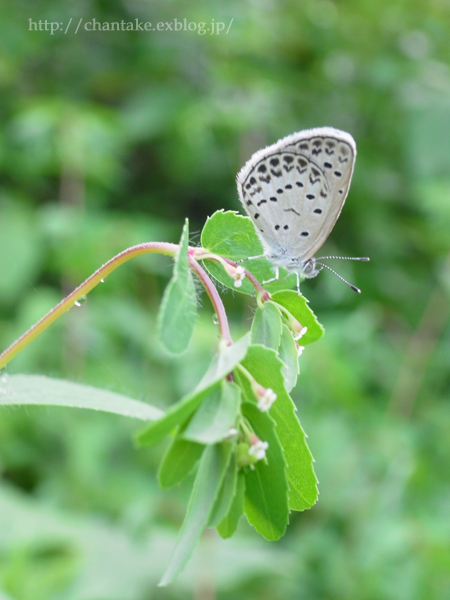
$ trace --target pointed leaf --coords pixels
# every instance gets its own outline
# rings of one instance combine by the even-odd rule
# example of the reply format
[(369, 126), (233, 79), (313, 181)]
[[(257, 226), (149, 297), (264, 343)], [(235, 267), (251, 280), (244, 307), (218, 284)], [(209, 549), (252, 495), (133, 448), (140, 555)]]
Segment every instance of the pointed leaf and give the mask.
[(236, 493), (238, 471), (237, 462), (237, 456), (235, 452), (233, 452), (218, 496), (215, 503), (208, 523), (208, 527), (216, 527), (226, 516), (229, 512)]
[(172, 431), (177, 426), (183, 425), (186, 421), (195, 411), (201, 403), (209, 394), (244, 358), (249, 344), (249, 335), (247, 334), (236, 343), (221, 350), (214, 358), (210, 366), (194, 392), (185, 397), (179, 402), (170, 408), (159, 420), (140, 431), (136, 434), (135, 439), (138, 445), (142, 446), (156, 444)]
[(201, 405), (187, 426), (182, 435), (184, 439), (190, 440), (203, 444), (210, 444), (218, 442), (224, 439), (231, 427), (235, 425), (240, 408), (241, 396), (240, 388), (236, 384), (228, 382), (224, 382), (221, 386), (215, 389)]
[(283, 361), (284, 365), (282, 369), (282, 372), (285, 379), (285, 387), (288, 393), (295, 387), (299, 371), (298, 360), (298, 355), (296, 345), (292, 334), (287, 326), (283, 323), (282, 330), (281, 340), (278, 352), (279, 358)]
[(288, 486), (286, 471), (286, 464), (283, 454), (283, 450), (278, 438), (275, 423), (268, 413), (262, 413), (253, 403), (245, 402), (242, 407), (242, 413), (248, 419), (256, 434), (263, 441), (268, 442), (268, 448), (266, 452), (267, 461), (261, 460), (256, 463), (254, 470), (248, 469), (245, 475), (246, 486), (245, 499), (245, 512), (248, 520), (260, 534), (270, 541), (278, 540), (285, 532), (289, 519)]
[(194, 469), (202, 455), (205, 447), (200, 444), (182, 439), (178, 436), (176, 436), (169, 447), (161, 463), (158, 474), (159, 481), (162, 488), (168, 488), (180, 483)]
[[(247, 355), (242, 364), (260, 384), (267, 388), (271, 388), (277, 395), (277, 399), (270, 409), (270, 416), (277, 422), (277, 433), (284, 451), (287, 464), (287, 472), (289, 483), (289, 505), (292, 510), (304, 510), (311, 507), (317, 500), (318, 495), (317, 486), (317, 480), (313, 468), (313, 459), (306, 442), (306, 436), (297, 417), (295, 405), (285, 389), (282, 369), (284, 365), (273, 350), (254, 345), (249, 347)], [(256, 402), (247, 379), (236, 370), (235, 377), (243, 389), (245, 397)]]
[(281, 326), (282, 324), (280, 311), (275, 304), (267, 300), (261, 307), (258, 307), (253, 320), (251, 332), (251, 336), (252, 344), (259, 344), (277, 351), (280, 344), (281, 332)]
[(229, 441), (206, 447), (202, 457), (185, 518), (175, 547), (168, 566), (159, 585), (164, 586), (172, 582), (182, 570), (192, 553), (202, 532), (206, 526), (213, 507), (220, 490), (230, 458), (233, 446)]
[(181, 354), (187, 349), (194, 328), (197, 315), (197, 302), (195, 288), (188, 262), (188, 220), (186, 219), (180, 242), (179, 251), (175, 261), (173, 276), (165, 290), (158, 315), (158, 336), (167, 351), (175, 355)]
[(165, 414), (162, 411), (146, 403), (131, 399), (122, 395), (90, 386), (36, 375), (13, 375), (7, 377), (5, 382), (0, 382), (0, 405), (47, 405), (76, 408), (88, 409), (113, 413), (146, 421), (155, 421)]
[(217, 526), (217, 530), (220, 536), (224, 539), (230, 538), (236, 530), (239, 521), (244, 511), (245, 489), (245, 476), (243, 471), (238, 471), (237, 476), (236, 492), (235, 494), (227, 515)]
[(300, 295), (295, 291), (289, 290), (279, 292), (275, 292), (272, 296), (272, 301), (285, 307), (302, 325), (307, 327), (307, 332), (299, 341), (300, 345), (304, 346), (320, 339), (324, 334), (324, 328), (317, 320), (316, 316), (308, 306), (308, 300), (304, 297)]

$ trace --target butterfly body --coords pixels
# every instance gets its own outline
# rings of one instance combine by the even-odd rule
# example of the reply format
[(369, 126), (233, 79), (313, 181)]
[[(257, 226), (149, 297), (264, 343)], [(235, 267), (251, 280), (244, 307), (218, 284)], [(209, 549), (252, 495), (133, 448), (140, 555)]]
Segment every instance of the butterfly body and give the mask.
[(356, 155), (356, 146), (351, 134), (328, 127), (324, 127), (302, 131), (283, 138), (276, 143), (255, 153), (238, 174), (237, 181), (240, 200), (254, 224), (263, 246), (265, 255), (275, 266), (299, 273), (301, 277), (312, 278), (318, 273), (313, 256), (326, 240), (342, 209), (350, 186)]

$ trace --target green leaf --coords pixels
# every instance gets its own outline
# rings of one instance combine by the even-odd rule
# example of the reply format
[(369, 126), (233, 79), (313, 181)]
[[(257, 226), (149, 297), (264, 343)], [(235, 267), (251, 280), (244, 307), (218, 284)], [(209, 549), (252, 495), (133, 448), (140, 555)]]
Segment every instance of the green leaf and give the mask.
[(217, 530), (220, 536), (225, 539), (230, 538), (236, 530), (239, 521), (244, 511), (245, 489), (245, 476), (243, 471), (238, 471), (237, 476), (236, 492), (235, 494), (227, 515), (217, 526)]
[(281, 326), (282, 324), (280, 311), (278, 307), (270, 301), (266, 301), (261, 307), (258, 307), (253, 320), (251, 332), (251, 338), (252, 344), (259, 344), (277, 351), (280, 344), (281, 332)]
[[(289, 484), (289, 505), (292, 510), (304, 510), (314, 505), (318, 498), (317, 481), (313, 468), (313, 458), (307, 445), (304, 432), (297, 417), (295, 405), (284, 387), (284, 377), (282, 371), (284, 365), (273, 350), (254, 345), (249, 347), (247, 355), (242, 364), (263, 387), (270, 388), (277, 394), (277, 398), (270, 410), (270, 415), (277, 424), (277, 433), (284, 451), (287, 464), (287, 472)], [(243, 389), (245, 397), (252, 401), (256, 402), (247, 379), (236, 370), (235, 377)]]
[(218, 496), (215, 503), (210, 517), (208, 523), (208, 527), (216, 527), (226, 516), (229, 512), (230, 508), (235, 496), (238, 476), (237, 456), (235, 451), (233, 452)]
[(292, 334), (288, 327), (283, 323), (282, 329), (281, 340), (278, 352), (279, 358), (283, 361), (284, 365), (282, 369), (282, 372), (285, 379), (285, 387), (288, 393), (295, 387), (299, 371), (298, 355), (296, 345)]
[(140, 431), (136, 434), (135, 439), (138, 445), (142, 446), (156, 444), (172, 431), (177, 426), (183, 425), (212, 390), (216, 386), (242, 361), (246, 354), (249, 342), (249, 333), (236, 343), (223, 349), (215, 355), (211, 364), (206, 373), (195, 390), (170, 408), (159, 420)]
[(253, 402), (245, 402), (242, 407), (242, 413), (249, 421), (258, 437), (269, 444), (266, 454), (267, 461), (261, 460), (256, 463), (254, 470), (248, 469), (245, 475), (246, 486), (245, 499), (245, 513), (250, 524), (254, 526), (256, 530), (268, 540), (273, 541), (279, 539), (285, 532), (289, 519), (288, 486), (286, 471), (286, 464), (281, 445), (278, 438), (275, 423), (268, 413), (262, 413)]
[(186, 219), (180, 242), (179, 251), (175, 260), (173, 275), (164, 293), (157, 319), (159, 339), (169, 353), (176, 355), (183, 353), (187, 348), (193, 332), (197, 315), (197, 302), (195, 288), (188, 262), (188, 220)]
[(299, 341), (300, 345), (305, 346), (320, 339), (324, 334), (324, 328), (317, 320), (316, 316), (308, 306), (308, 301), (304, 296), (299, 296), (296, 291), (286, 290), (285, 291), (277, 292), (272, 295), (272, 301), (281, 305), (287, 309), (302, 325), (307, 327), (307, 332)]
[(223, 440), (232, 426), (235, 425), (239, 412), (241, 400), (241, 392), (239, 386), (233, 383), (225, 382), (214, 390), (201, 405), (187, 426), (182, 435), (184, 439), (189, 440), (203, 444), (212, 444)]
[(182, 439), (177, 435), (173, 440), (166, 453), (161, 463), (158, 474), (159, 481), (162, 488), (169, 488), (181, 482), (194, 468), (202, 455), (204, 450), (204, 446), (200, 444)]
[(219, 492), (230, 460), (233, 444), (229, 442), (207, 446), (201, 460), (184, 521), (175, 547), (168, 566), (159, 585), (164, 586), (172, 582), (182, 570), (192, 553), (202, 532), (205, 528)]
[[(201, 235), (201, 245), (210, 252), (236, 261), (242, 259), (263, 254), (263, 248), (252, 221), (247, 217), (241, 216), (237, 212), (220, 210), (208, 218)], [(254, 289), (246, 277), (239, 288), (234, 288), (234, 281), (226, 273), (223, 268), (218, 262), (211, 260), (205, 260), (204, 264), (209, 273), (224, 285), (234, 290), (250, 295), (254, 293)], [(273, 266), (265, 257), (247, 262), (243, 264), (256, 278), (260, 283), (274, 277)], [(280, 269), (280, 280), (272, 282), (266, 286), (269, 291), (289, 289), (295, 285), (296, 281), (295, 274), (283, 280), (287, 273), (284, 269)]]
[(146, 421), (155, 421), (165, 414), (158, 409), (146, 403), (131, 399), (122, 395), (85, 385), (34, 375), (13, 375), (7, 377), (5, 382), (0, 382), (0, 405), (49, 405), (74, 408), (88, 409), (113, 413)]

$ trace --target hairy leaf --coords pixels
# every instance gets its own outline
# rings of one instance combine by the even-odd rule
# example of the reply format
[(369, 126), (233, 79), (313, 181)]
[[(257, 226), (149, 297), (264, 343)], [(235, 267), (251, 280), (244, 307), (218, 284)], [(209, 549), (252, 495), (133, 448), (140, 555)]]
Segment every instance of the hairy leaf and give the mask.
[(173, 276), (165, 290), (158, 315), (158, 337), (169, 353), (176, 355), (183, 353), (187, 348), (193, 332), (197, 315), (197, 304), (195, 287), (188, 263), (188, 240), (189, 236), (188, 223), (186, 219), (180, 242), (179, 251), (174, 264)]
[(12, 375), (7, 378), (5, 382), (0, 382), (0, 405), (49, 405), (74, 408), (80, 408), (113, 413), (146, 421), (155, 421), (165, 414), (162, 411), (146, 403), (131, 399), (125, 396), (86, 385), (35, 375)]

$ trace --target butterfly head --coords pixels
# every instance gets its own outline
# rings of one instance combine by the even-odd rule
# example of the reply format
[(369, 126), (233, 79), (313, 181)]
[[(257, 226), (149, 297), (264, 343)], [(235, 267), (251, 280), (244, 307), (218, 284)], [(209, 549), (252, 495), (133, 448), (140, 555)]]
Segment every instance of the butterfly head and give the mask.
[(298, 269), (299, 273), (302, 278), (313, 278), (317, 276), (321, 269), (316, 267), (316, 260), (313, 258), (311, 258), (298, 264)]

